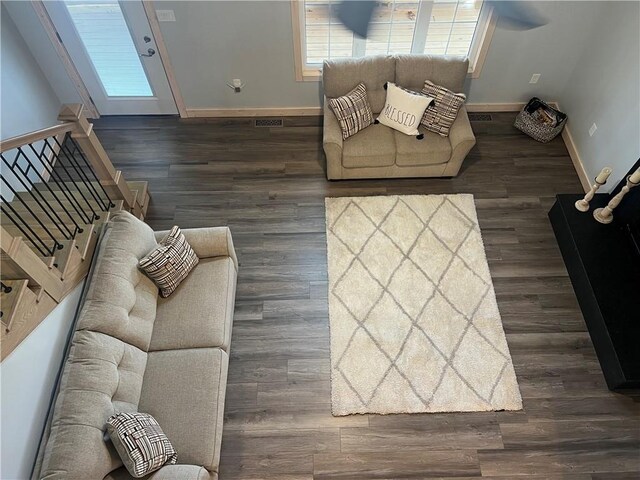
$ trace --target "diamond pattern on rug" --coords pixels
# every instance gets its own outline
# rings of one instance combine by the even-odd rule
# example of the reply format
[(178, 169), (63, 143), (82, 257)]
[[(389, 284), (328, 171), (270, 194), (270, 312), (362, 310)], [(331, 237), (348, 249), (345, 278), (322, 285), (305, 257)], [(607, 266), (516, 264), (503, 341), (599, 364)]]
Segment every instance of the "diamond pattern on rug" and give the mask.
[(398, 413), (456, 411), (516, 410), (522, 408), (522, 402), (502, 326), (471, 195), (404, 196), (326, 198), (331, 340), (332, 406), (334, 416), (358, 413)]
[[(410, 317), (406, 315), (389, 294), (385, 293), (382, 298), (371, 311), (365, 323), (366, 329), (384, 352), (391, 358), (396, 358), (404, 346), (407, 336), (411, 330), (413, 323)], [(389, 317), (394, 319), (394, 329), (390, 331), (388, 328)]]

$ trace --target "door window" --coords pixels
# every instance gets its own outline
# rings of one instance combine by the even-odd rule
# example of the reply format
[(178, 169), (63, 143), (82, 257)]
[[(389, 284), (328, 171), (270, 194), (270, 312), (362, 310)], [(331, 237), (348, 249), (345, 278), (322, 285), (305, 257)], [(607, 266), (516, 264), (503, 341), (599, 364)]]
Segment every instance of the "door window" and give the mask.
[(153, 93), (148, 79), (142, 64), (118, 1), (112, 0), (65, 0), (65, 4), (75, 27), (107, 96), (112, 97), (152, 97)]

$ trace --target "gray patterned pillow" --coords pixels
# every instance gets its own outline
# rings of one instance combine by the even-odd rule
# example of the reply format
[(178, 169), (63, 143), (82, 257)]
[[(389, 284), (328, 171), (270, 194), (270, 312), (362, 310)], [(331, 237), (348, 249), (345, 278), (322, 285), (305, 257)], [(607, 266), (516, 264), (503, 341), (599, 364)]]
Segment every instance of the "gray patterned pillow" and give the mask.
[(343, 140), (345, 140), (373, 123), (373, 114), (367, 98), (366, 87), (361, 83), (351, 91), (343, 96), (329, 100), (329, 105), (337, 118), (342, 131)]
[(466, 100), (466, 96), (461, 93), (455, 93), (441, 86), (436, 85), (428, 80), (426, 80), (422, 93), (436, 100), (425, 111), (421, 123), (427, 130), (434, 132), (442, 136), (449, 136), (449, 131), (457, 116), (459, 110)]
[(160, 290), (160, 295), (166, 298), (172, 293), (187, 276), (194, 267), (198, 264), (199, 260), (192, 248), (188, 243), (178, 227), (174, 226), (168, 235), (161, 241), (157, 247), (153, 250), (139, 262), (139, 268), (156, 283)]
[(157, 422), (151, 415), (143, 413), (118, 413), (110, 417), (107, 421), (107, 429), (113, 444), (121, 458), (125, 467), (133, 477), (140, 478), (159, 469), (166, 464), (175, 464), (177, 460), (177, 453)]

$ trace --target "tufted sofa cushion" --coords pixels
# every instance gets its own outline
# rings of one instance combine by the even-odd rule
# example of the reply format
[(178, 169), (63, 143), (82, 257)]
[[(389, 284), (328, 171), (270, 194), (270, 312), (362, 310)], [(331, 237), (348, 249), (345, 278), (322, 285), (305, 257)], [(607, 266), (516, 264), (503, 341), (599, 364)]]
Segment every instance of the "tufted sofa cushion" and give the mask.
[[(138, 269), (138, 261), (157, 246), (154, 233), (150, 227), (127, 212), (117, 212), (109, 223), (95, 269), (79, 321), (77, 329), (97, 331), (112, 336), (147, 352), (150, 343), (156, 312), (158, 290), (154, 283)], [(104, 322), (105, 314), (108, 314), (110, 321)]]
[(96, 332), (82, 331), (74, 336), (69, 358), (61, 381), (65, 386), (58, 397), (51, 427), (50, 439), (44, 456), (42, 479), (72, 479), (101, 478), (122, 464), (110, 442), (104, 442), (104, 427), (106, 418), (116, 412), (131, 412), (136, 411), (140, 396), (147, 357), (146, 353), (113, 337)]
[(74, 480), (101, 479), (123, 464), (111, 443), (104, 441), (105, 423), (109, 416), (117, 412), (132, 412), (138, 409), (150, 342), (155, 318), (158, 294), (155, 284), (137, 270), (138, 261), (157, 245), (151, 228), (128, 213), (119, 212), (108, 225), (96, 261), (93, 273), (60, 384), (60, 392), (56, 400), (49, 437), (41, 464), (41, 478)]

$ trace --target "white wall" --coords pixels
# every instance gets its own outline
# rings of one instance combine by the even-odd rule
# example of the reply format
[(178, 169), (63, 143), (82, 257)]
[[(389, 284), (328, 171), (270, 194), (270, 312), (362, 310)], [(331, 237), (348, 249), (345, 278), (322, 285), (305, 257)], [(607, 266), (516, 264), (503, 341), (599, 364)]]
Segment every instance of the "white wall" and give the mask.
[(12, 1), (2, 0), (3, 10), (3, 17), (10, 17), (17, 28), (35, 60), (49, 81), (49, 89), (54, 91), (59, 103), (80, 103), (81, 99), (69, 77), (46, 33), (43, 28), (30, 1)]
[[(187, 108), (319, 106), (321, 100), (320, 83), (295, 81), (291, 14), (289, 1), (221, 1), (207, 2), (155, 1), (156, 9), (170, 9), (175, 11), (176, 22), (161, 22), (161, 31)], [(234, 78), (240, 78), (247, 84), (241, 93), (237, 94), (225, 84)]]
[[(563, 91), (558, 97), (561, 107), (569, 113), (568, 125), (589, 179), (593, 179), (603, 166), (613, 166), (613, 173), (603, 191), (612, 189), (640, 157), (640, 2), (608, 2), (602, 20), (596, 24), (584, 46), (582, 53)], [(589, 138), (588, 130), (594, 122), (597, 126), (597, 132)]]
[(1, 10), (0, 73), (0, 137), (3, 139), (56, 124), (60, 106), (60, 102), (9, 15), (3, 1)]
[[(80, 286), (65, 299), (0, 365), (0, 476), (3, 480), (28, 478), (37, 448), (67, 334), (82, 290)], [(9, 15), (3, 1), (1, 9), (0, 75), (0, 128), (3, 139), (56, 124), (60, 102)], [(9, 196), (6, 187), (2, 186), (3, 196)]]
[[(546, 1), (536, 1), (526, 3), (549, 21), (546, 25), (527, 31), (517, 31), (510, 29), (507, 23), (499, 19), (480, 78), (467, 81), (468, 101), (474, 103), (500, 103), (523, 102), (535, 96), (552, 101), (556, 101), (565, 87), (584, 49), (585, 42), (592, 37), (595, 25), (601, 20), (608, 2)], [(537, 84), (528, 84), (533, 73), (542, 74)]]
[[(318, 107), (322, 99), (320, 82), (296, 82), (294, 70), (293, 35), (289, 0), (219, 1), (154, 0), (155, 8), (175, 10), (176, 22), (160, 22), (161, 30), (187, 108), (282, 107)], [(607, 18), (609, 1), (534, 1), (528, 3), (550, 21), (547, 25), (530, 31), (514, 31), (499, 20), (481, 76), (467, 82), (466, 89), (470, 103), (507, 103), (524, 101), (534, 95), (557, 101), (564, 90), (585, 46), (602, 18)], [(62, 102), (79, 102), (79, 97), (45, 35), (29, 2), (7, 1), (7, 8)], [(234, 78), (241, 78), (246, 84), (242, 93), (236, 94), (225, 84)], [(528, 83), (532, 73), (541, 73), (540, 81), (535, 86)]]
[[(9, 15), (3, 2), (1, 7), (0, 50), (0, 138), (5, 139), (56, 124), (60, 105), (59, 100)], [(15, 189), (19, 191), (26, 190), (2, 161), (0, 168), (3, 177)], [(4, 197), (10, 201), (14, 196), (4, 183), (0, 183), (0, 188)], [(7, 161), (12, 162), (16, 154), (15, 150), (3, 153)], [(33, 173), (29, 174), (30, 181), (37, 181), (37, 175)], [(21, 157), (18, 162), (24, 168), (27, 162)], [(34, 159), (34, 165), (41, 166), (38, 161)], [(31, 156), (31, 152), (27, 149), (26, 153)]]
[[(319, 106), (322, 97), (320, 82), (295, 82), (293, 38), (289, 0), (253, 1), (211, 1), (207, 2), (156, 0), (156, 9), (170, 9), (175, 11), (176, 22), (161, 22), (161, 29), (187, 108)], [(595, 22), (600, 18), (606, 2), (544, 1), (530, 4), (550, 20), (547, 25), (530, 31), (512, 31), (499, 22), (480, 78), (468, 81), (469, 103), (506, 103), (523, 101), (535, 94), (554, 100), (564, 88)], [(247, 83), (242, 93), (236, 94), (225, 85), (234, 78), (240, 78)], [(534, 86), (528, 83), (532, 73), (542, 73), (540, 82)]]
[(0, 477), (4, 480), (23, 479), (28, 478), (36, 455), (41, 434), (46, 418), (50, 400), (61, 361), (67, 336), (81, 295), (83, 282), (57, 306), (54, 310), (0, 365)]

